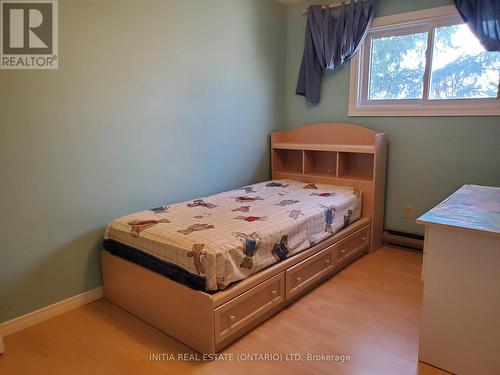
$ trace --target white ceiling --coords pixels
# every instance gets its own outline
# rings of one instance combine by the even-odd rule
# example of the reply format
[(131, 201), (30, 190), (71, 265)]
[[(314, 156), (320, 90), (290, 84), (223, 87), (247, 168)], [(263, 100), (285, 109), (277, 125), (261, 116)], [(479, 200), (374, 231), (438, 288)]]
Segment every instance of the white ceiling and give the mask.
[(288, 5), (301, 2), (304, 0), (277, 0), (278, 2)]

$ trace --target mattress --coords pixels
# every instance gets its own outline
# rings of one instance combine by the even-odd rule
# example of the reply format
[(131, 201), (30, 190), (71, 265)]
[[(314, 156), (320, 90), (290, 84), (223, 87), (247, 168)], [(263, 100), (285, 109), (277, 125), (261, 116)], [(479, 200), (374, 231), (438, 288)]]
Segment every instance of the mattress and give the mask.
[(109, 224), (105, 233), (104, 248), (113, 254), (160, 273), (191, 288), (208, 291), (224, 290), (230, 283), (244, 279), (260, 270), (300, 252), (329, 237), (361, 216), (361, 193), (354, 188), (320, 184), (308, 184), (292, 180), (274, 180), (247, 186), (234, 190), (190, 201), (154, 208), (116, 219)]

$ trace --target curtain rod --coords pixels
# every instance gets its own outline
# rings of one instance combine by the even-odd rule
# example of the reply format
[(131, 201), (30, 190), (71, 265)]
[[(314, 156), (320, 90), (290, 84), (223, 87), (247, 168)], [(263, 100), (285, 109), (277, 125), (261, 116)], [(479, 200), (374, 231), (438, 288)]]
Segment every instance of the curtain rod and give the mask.
[[(321, 6), (322, 9), (326, 9), (328, 8), (332, 9), (333, 8), (337, 8), (342, 6), (342, 3), (334, 3), (332, 4), (326, 4)], [(348, 5), (354, 1), (348, 0), (344, 1), (345, 4)], [(306, 10), (305, 8), (302, 12), (303, 15), (306, 15), (308, 12), (307, 8)]]

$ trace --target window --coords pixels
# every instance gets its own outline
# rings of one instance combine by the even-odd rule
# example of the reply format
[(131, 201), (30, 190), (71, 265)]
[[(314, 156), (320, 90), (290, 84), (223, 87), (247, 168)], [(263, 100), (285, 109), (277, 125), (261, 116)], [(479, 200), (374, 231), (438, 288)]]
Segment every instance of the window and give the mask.
[(500, 52), (486, 52), (452, 6), (442, 7), (375, 19), (363, 45), (351, 62), (351, 77), (349, 107), (349, 116), (395, 116), (462, 115), (500, 115), (499, 87), (500, 69)]

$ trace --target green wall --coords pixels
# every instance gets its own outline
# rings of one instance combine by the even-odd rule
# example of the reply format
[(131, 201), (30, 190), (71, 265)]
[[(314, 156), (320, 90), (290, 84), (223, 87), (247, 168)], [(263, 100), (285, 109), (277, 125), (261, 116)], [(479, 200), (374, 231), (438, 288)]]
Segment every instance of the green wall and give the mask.
[[(416, 217), (432, 207), (461, 186), (466, 183), (500, 186), (500, 117), (348, 117), (349, 64), (344, 65), (337, 73), (327, 72), (322, 83), (321, 101), (317, 107), (306, 103), (303, 97), (295, 95), (295, 88), (303, 49), (306, 18), (300, 12), (310, 4), (322, 1), (307, 1), (287, 8), (287, 83), (286, 94), (287, 108), (286, 121), (289, 128), (316, 122), (344, 122), (356, 124), (387, 133), (389, 141), (385, 228), (417, 234), (423, 233), (423, 228), (415, 223), (415, 218), (409, 219), (403, 218), (403, 205), (413, 204)], [(382, 16), (420, 9), (452, 4), (451, 0), (381, 0), (377, 16)]]
[(60, 0), (59, 5), (60, 69), (56, 71), (0, 71), (0, 171), (1, 175), (0, 321), (4, 321), (101, 285), (98, 253), (106, 223), (114, 218), (143, 209), (236, 187), (250, 182), (267, 179), (269, 175), (268, 135), (271, 131), (283, 127), (285, 111), (284, 89), (285, 85), (286, 11), (283, 5), (271, 0), (169, 0), (128, 1), (122, 0)]

